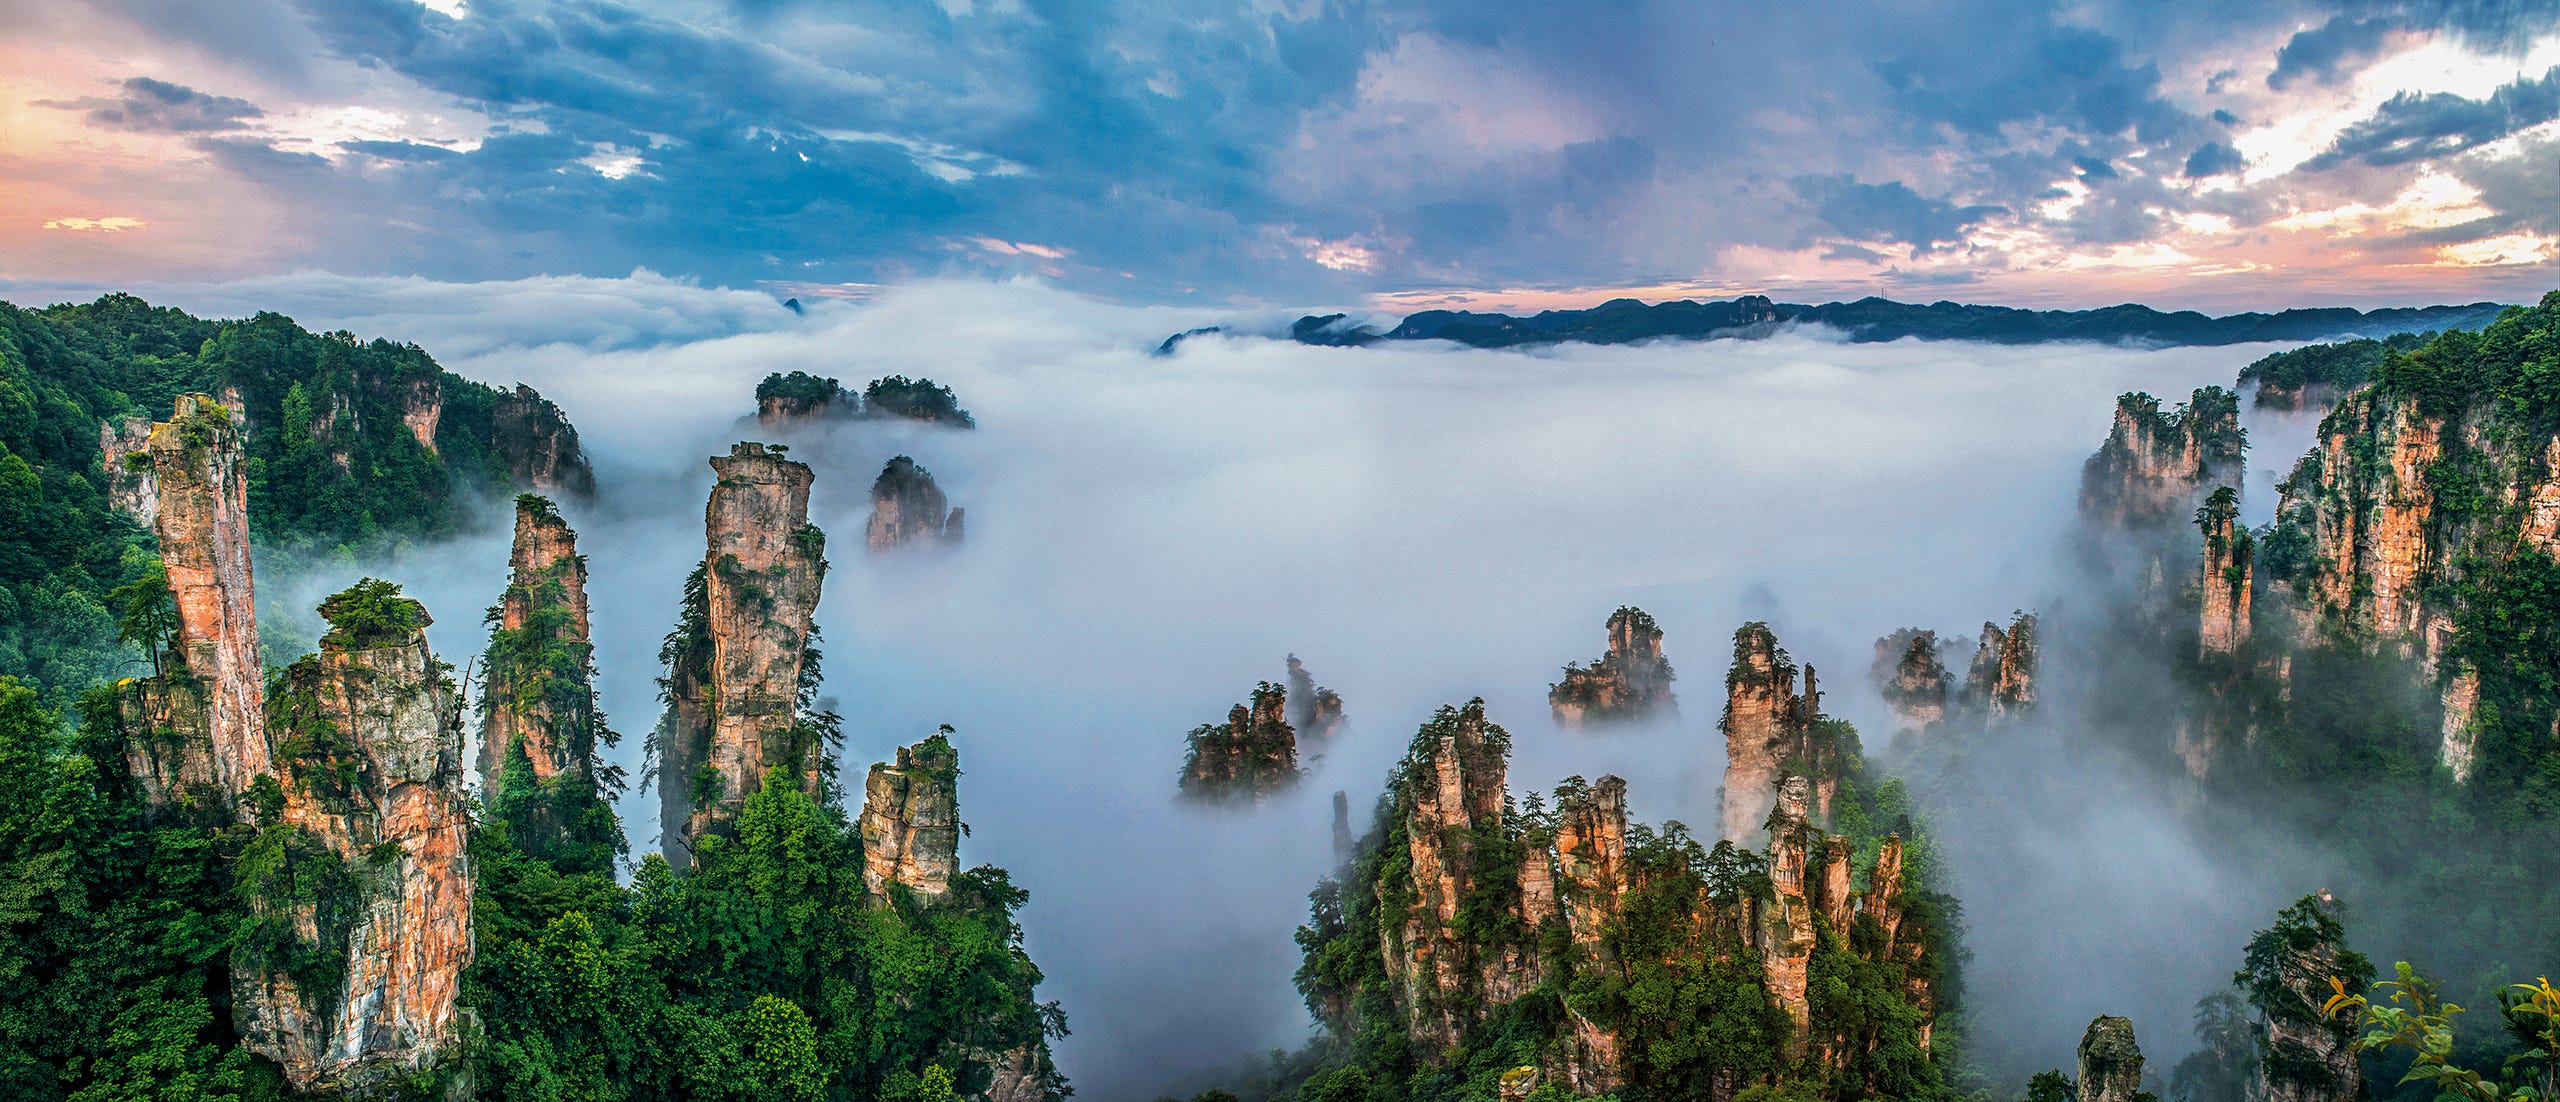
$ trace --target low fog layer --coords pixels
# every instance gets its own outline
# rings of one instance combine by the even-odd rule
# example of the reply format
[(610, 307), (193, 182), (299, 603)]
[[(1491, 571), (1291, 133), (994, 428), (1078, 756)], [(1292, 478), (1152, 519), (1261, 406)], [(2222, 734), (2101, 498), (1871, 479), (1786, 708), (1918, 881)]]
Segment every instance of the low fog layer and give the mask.
[[(540, 311), (475, 288), (309, 288), (296, 299), (303, 324), (420, 341), (455, 371), (492, 383), (531, 382), (568, 410), (597, 463), (604, 500), (565, 508), (589, 556), (604, 701), (634, 775), (658, 707), (656, 650), (701, 547), (708, 455), (751, 437), (752, 387), (768, 371), (927, 376), (954, 387), (981, 427), (974, 434), (862, 423), (786, 443), (818, 469), (812, 519), (830, 534), (833, 569), (820, 610), (828, 700), (846, 716), (845, 780), (944, 722), (959, 729), (966, 863), (999, 863), (1027, 890), (1030, 945), (1075, 1028), (1058, 1058), (1086, 1098), (1143, 1097), (1240, 1056), (1303, 1041), (1309, 1020), (1289, 981), (1306, 893), (1329, 868), (1329, 792), (1344, 787), (1363, 820), (1385, 773), (1430, 710), (1480, 694), (1515, 738), (1514, 791), (1618, 771), (1639, 818), (1712, 824), (1723, 750), (1714, 730), (1734, 627), (1768, 618), (1790, 651), (1824, 670), (1827, 709), (1861, 724), (1874, 750), (1890, 735), (1864, 676), (1876, 637), (1907, 624), (1961, 636), (2066, 589), (2060, 565), (2082, 460), (2105, 436), (2115, 395), (2136, 388), (2171, 398), (2230, 378), (2265, 347), (2140, 351), (2082, 346), (1844, 345), (1807, 332), (1756, 340), (1486, 353), (1433, 345), (1347, 350), (1209, 336), (1153, 358), (1156, 343), (1205, 315), (1107, 306), (1031, 285), (929, 284), (797, 317), (729, 293), (645, 280), (538, 288)], [(1993, 764), (2019, 800), (1950, 819), (1947, 845), (1971, 923), (1978, 1037), (2033, 1068), (2067, 1063), (2080, 1026), (2098, 1012), (2132, 1013), (2160, 1054), (2183, 1049), (2188, 1004), (2228, 973), (2250, 926), (2306, 888), (2214, 870), (2145, 797), (2104, 784), (2110, 764), (2054, 749), (2070, 738), (2066, 706)], [(1204, 813), (1173, 802), (1185, 735), (1281, 672), (1290, 651), (1344, 698), (1351, 724), (1297, 793), (1259, 809)], [(1543, 694), (1563, 663), (1597, 656), (1610, 610), (1632, 602), (1664, 625), (1681, 718), (1644, 730), (1567, 735), (1550, 722)], [(439, 654), (463, 667), (505, 577), (504, 531), (368, 565), (429, 602)], [(966, 546), (874, 559), (861, 546), (870, 480), (897, 453), (913, 454), (969, 514)], [(306, 606), (348, 577), (269, 581), (264, 603)], [(655, 801), (633, 792), (619, 804), (635, 843), (656, 839)], [(503, 315), (500, 335), (469, 335), (478, 309)]]

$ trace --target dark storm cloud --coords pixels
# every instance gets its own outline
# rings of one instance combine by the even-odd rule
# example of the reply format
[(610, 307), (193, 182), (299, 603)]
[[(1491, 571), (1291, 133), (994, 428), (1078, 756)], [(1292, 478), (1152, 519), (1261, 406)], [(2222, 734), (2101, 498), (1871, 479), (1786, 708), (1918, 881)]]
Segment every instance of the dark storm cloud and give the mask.
[(133, 77), (120, 82), (121, 95), (33, 101), (37, 106), (80, 111), (87, 122), (101, 128), (130, 131), (182, 133), (235, 130), (264, 114), (257, 106), (243, 99), (205, 93), (185, 86), (147, 77)]
[(2208, 142), (2194, 151), (2185, 162), (2184, 174), (2192, 179), (2235, 173), (2246, 168), (2247, 162), (2244, 156), (2229, 146), (2219, 142)]
[(2341, 15), (2316, 28), (2299, 32), (2278, 53), (2276, 66), (2267, 79), (2268, 87), (2281, 90), (2307, 77), (2323, 84), (2332, 84), (2349, 74), (2349, 66), (2377, 55), (2394, 23), (2384, 18), (2356, 19)]
[(2347, 128), (2327, 149), (2306, 163), (2306, 168), (2325, 169), (2355, 161), (2381, 167), (2427, 160), (2465, 151), (2560, 117), (2560, 66), (2538, 79), (2521, 79), (2496, 89), (2487, 99), (2476, 100), (2448, 93), (2401, 94), (2384, 103), (2374, 115)]
[(1921, 195), (1903, 183), (1867, 184), (1845, 175), (1799, 177), (1792, 184), (1822, 222), (1852, 239), (1885, 240), (1909, 246), (1914, 254), (1963, 243), (1966, 228), (1997, 214), (2006, 213), (2006, 208), (1986, 205), (1963, 206)]

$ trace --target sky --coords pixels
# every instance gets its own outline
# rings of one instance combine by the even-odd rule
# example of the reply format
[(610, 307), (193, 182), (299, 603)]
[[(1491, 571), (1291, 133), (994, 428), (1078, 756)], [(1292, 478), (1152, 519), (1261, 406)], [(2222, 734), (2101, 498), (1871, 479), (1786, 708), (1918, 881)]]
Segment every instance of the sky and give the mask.
[(633, 275), (782, 296), (862, 298), (915, 279), (1025, 276), (1110, 302), (1522, 309), (1755, 292), (1808, 302), (1866, 294), (2057, 307), (2133, 302), (2211, 310), (2532, 299), (2560, 282), (2560, 0), (2267, 0), (2245, 3), (1982, 0), (1804, 5), (1628, 0), (1565, 5), (1474, 0), (1269, 0), (1240, 4), (1001, 0), (890, 4), (828, 0), (225, 0), (62, 0), (0, 6), (0, 282), (57, 284), (210, 283), (302, 273), (462, 282)]

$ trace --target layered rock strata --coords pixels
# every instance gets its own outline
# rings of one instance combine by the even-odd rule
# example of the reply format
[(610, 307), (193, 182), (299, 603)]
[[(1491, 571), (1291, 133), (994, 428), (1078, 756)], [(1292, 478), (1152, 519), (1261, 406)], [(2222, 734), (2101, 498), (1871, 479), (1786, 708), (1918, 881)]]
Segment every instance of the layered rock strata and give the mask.
[(147, 441), (153, 422), (147, 417), (131, 416), (105, 420), (100, 427), (100, 449), (109, 506), (148, 529), (155, 525), (159, 507), (159, 487)]
[(960, 830), (956, 790), (958, 759), (945, 730), (920, 743), (898, 749), (893, 763), (874, 763), (869, 772), (858, 827), (864, 850), (863, 880), (866, 893), (876, 903), (888, 902), (894, 885), (923, 902), (937, 901), (947, 895), (957, 866), (956, 852)]
[(1557, 724), (1569, 728), (1602, 723), (1633, 722), (1675, 714), (1678, 706), (1670, 687), (1675, 676), (1661, 649), (1663, 633), (1651, 616), (1631, 606), (1621, 606), (1607, 621), (1608, 644), (1603, 656), (1587, 667), (1572, 663), (1565, 667), (1563, 680), (1550, 686), (1549, 701)]
[(898, 455), (887, 463), (871, 488), (872, 510), (866, 528), (866, 547), (876, 555), (902, 546), (956, 544), (962, 540), (965, 511), (950, 505), (930, 473), (908, 456)]
[(511, 558), (511, 581), (493, 612), (492, 631), (484, 656), (479, 770), (491, 815), (505, 819), (517, 846), (562, 868), (603, 868), (623, 849), (622, 836), (600, 789), (599, 745), (613, 742), (596, 701), (584, 557), (577, 552), (575, 535), (549, 500), (530, 494), (519, 496)]

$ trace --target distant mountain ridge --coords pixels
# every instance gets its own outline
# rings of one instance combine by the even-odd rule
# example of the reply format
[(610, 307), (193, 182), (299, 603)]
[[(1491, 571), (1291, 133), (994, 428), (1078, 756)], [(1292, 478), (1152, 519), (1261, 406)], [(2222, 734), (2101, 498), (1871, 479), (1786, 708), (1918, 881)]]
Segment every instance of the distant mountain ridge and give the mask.
[[(1785, 323), (1815, 323), (1843, 331), (1853, 342), (1879, 342), (1906, 338), (2021, 344), (2072, 341), (2184, 346), (2375, 337), (2426, 330), (2477, 329), (2496, 319), (2507, 306), (2488, 302), (2365, 311), (2347, 307), (2291, 309), (2276, 313), (2249, 312), (2216, 317), (2193, 311), (2164, 312), (2135, 303), (2073, 312), (1938, 302), (1920, 306), (1876, 297), (1817, 305), (1778, 303), (1765, 296), (1749, 295), (1726, 301), (1679, 300), (1653, 304), (1619, 298), (1588, 309), (1544, 311), (1531, 316), (1440, 310), (1417, 312), (1382, 334), (1341, 314), (1303, 316), (1291, 326), (1290, 338), (1304, 344), (1355, 347), (1384, 341), (1445, 339), (1480, 348), (1559, 343), (1623, 344), (1656, 339), (1711, 339), (1761, 336)], [(1164, 345), (1169, 353), (1179, 336)]]

